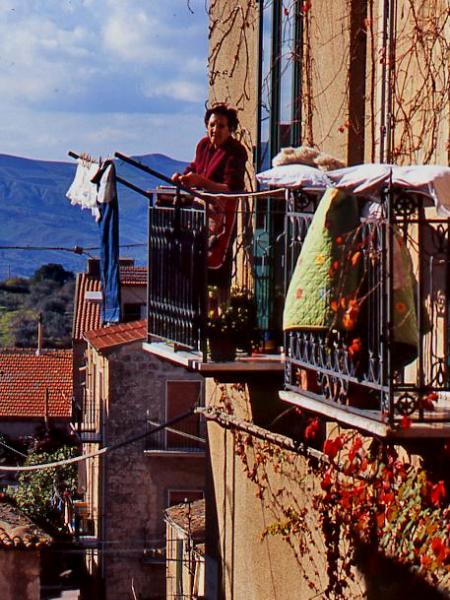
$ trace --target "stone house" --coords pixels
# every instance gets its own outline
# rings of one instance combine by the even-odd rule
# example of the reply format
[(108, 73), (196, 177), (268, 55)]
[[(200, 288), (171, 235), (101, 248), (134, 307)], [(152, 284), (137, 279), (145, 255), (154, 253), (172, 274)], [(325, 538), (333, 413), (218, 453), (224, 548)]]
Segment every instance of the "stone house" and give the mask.
[(165, 511), (166, 529), (166, 600), (174, 600), (178, 598), (190, 598), (194, 600), (203, 600), (205, 596), (205, 563), (204, 559), (205, 541), (205, 503), (204, 499), (172, 506)]
[[(84, 353), (86, 349), (86, 343), (83, 335), (88, 331), (101, 327), (101, 309), (102, 291), (100, 273), (100, 260), (96, 258), (89, 258), (86, 267), (86, 272), (76, 274), (76, 282), (74, 302), (74, 312), (72, 338), (73, 355), (74, 397), (76, 406), (82, 407), (85, 379), (84, 372)], [(134, 265), (134, 259), (120, 258), (119, 271), (120, 275), (122, 320), (126, 322), (145, 318), (147, 280), (147, 271), (146, 267)]]
[(4, 600), (39, 600), (41, 596), (40, 584), (41, 562), (40, 554), (42, 550), (51, 544), (52, 539), (38, 527), (16, 507), (6, 502), (0, 502), (0, 597)]
[[(205, 481), (203, 432), (200, 417), (193, 415), (167, 430), (163, 429), (154, 434), (102, 456), (85, 461), (85, 471), (82, 475), (85, 491), (80, 540), (87, 550), (88, 567), (101, 583), (102, 592), (107, 600), (131, 597), (132, 589), (140, 598), (153, 599), (165, 598), (164, 560), (164, 509), (185, 499), (195, 500), (203, 497)], [(203, 382), (199, 376), (185, 371), (145, 352), (142, 347), (147, 335), (147, 321), (133, 321), (86, 332), (86, 399), (84, 416), (88, 419), (87, 428), (89, 434), (84, 438), (83, 453), (88, 453), (147, 432), (178, 415), (189, 411), (194, 404), (203, 404)], [(99, 408), (92, 412), (91, 404)], [(89, 417), (93, 414), (97, 415), (94, 421)], [(81, 431), (83, 436), (84, 424), (82, 420)]]

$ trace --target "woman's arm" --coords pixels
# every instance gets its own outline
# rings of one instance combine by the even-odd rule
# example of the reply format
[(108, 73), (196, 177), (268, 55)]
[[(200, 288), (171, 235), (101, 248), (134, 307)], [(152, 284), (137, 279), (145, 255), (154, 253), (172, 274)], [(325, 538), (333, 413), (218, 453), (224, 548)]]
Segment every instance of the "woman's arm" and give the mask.
[(210, 179), (205, 176), (192, 172), (188, 173), (188, 174), (181, 176), (179, 180), (181, 184), (190, 187), (200, 188), (206, 191), (213, 192), (229, 192), (230, 190), (229, 186), (225, 183), (217, 183)]

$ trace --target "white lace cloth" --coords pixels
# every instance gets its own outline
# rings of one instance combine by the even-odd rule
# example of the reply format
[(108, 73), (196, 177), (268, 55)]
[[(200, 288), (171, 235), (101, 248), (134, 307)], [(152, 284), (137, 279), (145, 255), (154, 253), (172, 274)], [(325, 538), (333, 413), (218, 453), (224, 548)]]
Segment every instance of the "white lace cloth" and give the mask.
[(108, 165), (101, 176), (99, 183), (93, 183), (92, 181), (103, 167), (97, 163), (84, 160), (79, 158), (75, 177), (66, 194), (72, 205), (80, 205), (82, 209), (89, 209), (96, 220), (100, 220), (100, 215), (99, 204), (110, 202), (114, 193), (114, 183), (113, 179), (114, 175), (112, 165)]

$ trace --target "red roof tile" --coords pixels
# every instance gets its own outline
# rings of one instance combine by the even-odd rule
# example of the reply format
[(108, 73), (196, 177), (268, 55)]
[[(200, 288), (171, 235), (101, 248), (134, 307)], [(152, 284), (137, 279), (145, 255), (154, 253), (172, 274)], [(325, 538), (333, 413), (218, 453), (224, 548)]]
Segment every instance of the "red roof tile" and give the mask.
[[(86, 273), (77, 274), (76, 285), (73, 330), (73, 340), (83, 340), (85, 332), (101, 328), (101, 302), (93, 300), (86, 300), (86, 292), (101, 292), (102, 288), (100, 278)], [(120, 265), (120, 277), (122, 286), (146, 286), (147, 282), (147, 268), (128, 265)]]
[(101, 292), (101, 284), (100, 280), (87, 274), (77, 274), (75, 297), (75, 306), (73, 330), (73, 340), (82, 340), (85, 332), (90, 330), (99, 328), (101, 325), (101, 303), (85, 299), (86, 292)]
[(125, 344), (141, 340), (145, 340), (147, 336), (147, 320), (142, 320), (108, 326), (95, 330), (86, 333), (84, 337), (95, 349), (99, 351)]
[(147, 286), (147, 267), (129, 266), (124, 266), (120, 265), (120, 279), (122, 285), (134, 285)]
[(166, 509), (165, 514), (168, 522), (176, 525), (190, 535), (195, 542), (200, 542), (204, 541), (205, 535), (205, 500), (203, 499), (188, 503), (178, 504)]
[(45, 350), (37, 357), (34, 349), (0, 349), (0, 417), (25, 418), (45, 417), (46, 392), (48, 388), (48, 417), (70, 418), (72, 413), (72, 350)]
[(16, 506), (11, 505), (7, 502), (0, 502), (0, 548), (3, 550), (26, 549), (34, 549), (49, 545), (53, 539), (43, 531), (33, 522)]

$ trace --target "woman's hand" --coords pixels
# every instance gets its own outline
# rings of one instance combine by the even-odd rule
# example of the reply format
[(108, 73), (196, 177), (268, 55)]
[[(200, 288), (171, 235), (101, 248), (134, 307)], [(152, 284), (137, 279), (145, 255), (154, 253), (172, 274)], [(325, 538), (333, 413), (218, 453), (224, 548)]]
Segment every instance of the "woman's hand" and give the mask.
[(184, 185), (188, 187), (196, 187), (201, 188), (205, 187), (205, 179), (203, 176), (193, 172), (190, 172), (180, 177), (180, 182)]
[(171, 176), (171, 180), (175, 182), (181, 182), (181, 177), (182, 177), (180, 173), (176, 172)]
[(181, 184), (191, 188), (199, 188), (206, 191), (215, 193), (226, 192), (230, 191), (226, 184), (217, 183), (209, 179), (203, 175), (192, 172), (181, 176), (179, 180)]

